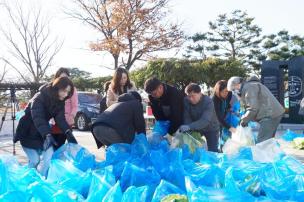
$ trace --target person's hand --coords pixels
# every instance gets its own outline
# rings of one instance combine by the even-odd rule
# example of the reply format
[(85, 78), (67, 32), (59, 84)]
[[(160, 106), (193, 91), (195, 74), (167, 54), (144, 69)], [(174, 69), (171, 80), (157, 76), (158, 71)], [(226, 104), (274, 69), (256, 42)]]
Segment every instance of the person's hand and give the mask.
[(236, 132), (236, 128), (232, 127), (230, 127), (229, 130), (231, 133), (235, 133)]
[(190, 131), (190, 127), (187, 125), (181, 125), (179, 129), (179, 131), (183, 133), (189, 131)]
[(57, 143), (51, 134), (47, 134), (43, 145), (43, 150), (45, 151), (50, 148), (50, 147), (54, 145), (55, 146), (59, 145)]
[(248, 126), (248, 122), (241, 120), (240, 126), (241, 125), (243, 127), (247, 127)]
[(78, 144), (78, 143), (71, 130), (69, 130), (65, 133), (67, 137), (67, 141), (70, 143)]
[(173, 136), (169, 134), (167, 134), (163, 137), (168, 141), (169, 145), (171, 145), (172, 144)]

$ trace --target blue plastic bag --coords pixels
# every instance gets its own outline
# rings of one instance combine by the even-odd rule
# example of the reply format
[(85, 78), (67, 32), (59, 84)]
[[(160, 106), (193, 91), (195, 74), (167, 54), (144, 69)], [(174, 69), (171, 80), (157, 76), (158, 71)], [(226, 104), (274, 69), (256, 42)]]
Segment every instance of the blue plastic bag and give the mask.
[(197, 150), (194, 157), (196, 158), (192, 159), (196, 162), (211, 164), (219, 164), (219, 165), (227, 161), (227, 156), (225, 154), (221, 153), (219, 153), (207, 151), (203, 149), (197, 149)]
[(170, 121), (156, 121), (152, 131), (154, 133), (160, 134), (160, 135), (164, 136), (168, 133), (170, 126)]
[(286, 141), (290, 141), (289, 142), (294, 140), (296, 138), (300, 137), (304, 137), (304, 134), (297, 134), (294, 132), (288, 129), (282, 136), (281, 138)]
[(81, 196), (87, 197), (88, 192), (90, 187), (91, 181), (92, 175), (91, 177), (91, 172), (84, 172), (78, 169), (70, 162), (66, 162), (59, 160), (52, 160), (49, 168), (47, 181), (54, 184), (59, 184), (63, 187), (65, 188), (74, 190), (81, 194), (83, 195)]
[(156, 188), (153, 197), (152, 202), (159, 202), (166, 196), (170, 194), (184, 194), (185, 192), (181, 190), (181, 189), (174, 185), (169, 182), (165, 181), (166, 180), (161, 180), (161, 181), (157, 187)]
[[(283, 163), (287, 159), (283, 158), (282, 160), (272, 164), (269, 163), (261, 172), (260, 176), (261, 178), (261, 183), (263, 190), (267, 196), (271, 199), (278, 200), (287, 200), (302, 201), (304, 197), (304, 193), (303, 189), (304, 185), (304, 174), (296, 174), (294, 167), (290, 167)], [(289, 162), (289, 166), (293, 166), (294, 162), (293, 163)]]
[(157, 171), (161, 176), (165, 171), (167, 167), (168, 161), (164, 152), (160, 150), (154, 150), (150, 152), (150, 160), (152, 165)]
[(293, 157), (289, 156), (283, 156), (279, 161), (275, 162), (275, 164), (276, 166), (281, 168), (281, 171), (285, 173), (285, 175), (291, 175), (289, 174), (298, 175), (304, 175), (304, 168), (303, 163)]
[[(238, 113), (231, 112), (228, 112), (226, 116), (225, 120), (230, 126), (235, 128), (239, 125), (240, 121), (240, 117), (236, 114)], [(231, 138), (231, 133), (228, 128), (223, 128), (222, 131), (220, 140), (219, 145), (220, 146), (224, 145), (226, 141), (230, 138)]]
[(160, 177), (156, 170), (152, 167), (143, 168), (127, 162), (123, 171), (120, 179), (121, 183), (121, 187), (123, 191), (127, 189), (128, 187), (132, 186), (141, 187), (139, 186), (150, 185), (157, 185), (160, 181)]
[(250, 193), (255, 196), (260, 196), (263, 192), (261, 185), (259, 174), (259, 172), (262, 167), (253, 166), (251, 167), (245, 166), (247, 167), (239, 167), (241, 168), (233, 167), (229, 167), (227, 171), (226, 170), (225, 181), (225, 187), (228, 191), (233, 192), (239, 191), (246, 192)]
[(157, 145), (161, 142), (165, 140), (164, 136), (167, 135), (170, 125), (170, 121), (156, 121), (152, 131), (152, 133), (148, 134), (147, 137), (149, 144), (153, 145), (151, 146), (155, 146)]
[(124, 168), (125, 164), (125, 162), (132, 158), (131, 155), (131, 145), (129, 144), (120, 143), (118, 144), (114, 144), (107, 148), (106, 153), (106, 159), (103, 166), (105, 167), (111, 165), (113, 168), (113, 173), (117, 180), (118, 179), (119, 179)]
[(249, 202), (253, 201), (252, 202), (256, 201), (256, 198), (245, 192), (241, 192), (238, 190), (229, 190), (222, 188), (216, 188), (204, 186), (197, 186), (191, 181), (190, 177), (187, 176), (185, 180), (186, 180), (187, 197), (189, 202), (201, 202), (206, 201), (211, 202), (226, 201), (228, 202), (233, 201), (242, 202), (244, 201)]
[[(232, 106), (230, 111), (227, 114), (225, 118), (225, 120), (230, 126), (235, 128), (239, 125), (240, 121), (240, 117), (239, 113), (240, 109), (240, 102), (238, 101), (236, 101)], [(231, 133), (228, 128), (223, 128), (222, 132), (221, 137), (220, 145), (224, 145), (224, 144), (227, 140), (227, 139), (231, 137)]]
[(234, 159), (237, 160), (245, 159), (249, 160), (253, 160), (253, 158), (252, 151), (250, 147), (243, 147), (241, 148), (240, 148), (239, 152), (233, 156), (231, 157), (230, 161), (234, 161)]
[(42, 176), (37, 172), (37, 170), (33, 168), (30, 169), (26, 167), (21, 167), (20, 165), (19, 169), (13, 170), (10, 171), (10, 186), (11, 186), (13, 190), (24, 191), (26, 191), (29, 185), (34, 182), (41, 182), (44, 180), (40, 177)]
[(251, 202), (255, 202), (256, 198), (245, 192), (231, 192), (224, 189), (209, 187), (203, 187), (203, 186), (196, 189), (192, 192), (191, 197), (192, 198), (188, 197), (189, 202), (201, 202), (205, 201), (212, 202), (219, 202), (217, 201), (226, 202), (232, 202), (230, 201), (237, 202), (244, 202), (242, 201)]
[(185, 191), (185, 171), (182, 162), (182, 149), (178, 148), (168, 152), (166, 155), (167, 162), (166, 165), (165, 170), (159, 174), (163, 177), (161, 178), (173, 184), (178, 187), (182, 190)]
[(227, 115), (225, 119), (228, 124), (235, 128), (239, 125), (240, 120), (240, 116), (239, 118), (236, 114), (230, 112), (228, 113), (227, 114)]
[(108, 166), (108, 168), (101, 170), (94, 171), (92, 175), (92, 179), (90, 187), (89, 192), (87, 199), (87, 202), (92, 202), (101, 201), (110, 189), (115, 185), (116, 181), (115, 182), (115, 177), (112, 173), (110, 168)]
[(96, 163), (95, 158), (95, 156), (89, 152), (89, 151), (78, 144), (66, 143), (68, 144), (65, 144), (56, 151), (53, 155), (52, 159), (59, 159), (63, 161), (69, 161), (73, 162), (74, 166), (83, 171), (85, 171), (89, 169), (94, 169)]
[(12, 191), (8, 192), (4, 193), (6, 194), (0, 195), (0, 200), (1, 202), (5, 202), (22, 201), (29, 202), (32, 196), (26, 192), (18, 191)]
[(17, 162), (16, 157), (8, 155), (1, 155), (0, 158), (0, 195), (10, 191), (18, 191), (25, 192), (27, 189), (28, 185), (32, 183), (37, 181), (38, 182), (42, 181), (42, 179), (40, 175), (36, 170), (37, 169), (30, 169), (26, 166), (22, 166)]
[(8, 173), (7, 168), (3, 161), (0, 158), (0, 195), (1, 195), (7, 192), (8, 190), (9, 181), (8, 177)]
[(158, 137), (159, 139), (152, 143), (149, 142), (150, 146), (150, 150), (152, 151), (153, 150), (160, 150), (164, 152), (168, 152), (170, 149), (170, 148), (168, 140), (163, 137), (162, 135), (161, 139), (159, 135)]
[(153, 166), (157, 171), (160, 174), (161, 178), (179, 187), (180, 189), (185, 190), (184, 173), (183, 165), (182, 164), (183, 154), (182, 149), (174, 149), (166, 153), (164, 151), (160, 150), (155, 150), (151, 151), (150, 156), (150, 160)]
[(208, 186), (218, 188), (223, 187), (225, 175), (225, 172), (221, 169), (215, 164), (210, 164), (196, 163), (192, 160), (188, 159), (189, 160), (184, 160), (183, 163), (185, 171), (185, 175), (189, 177), (193, 183), (197, 186), (203, 186), (201, 185)]
[(148, 186), (144, 186), (140, 187), (130, 186), (124, 193), (122, 198), (122, 202), (144, 202), (149, 201), (149, 194), (150, 196), (149, 190), (150, 190)]
[(231, 111), (234, 113), (239, 113), (241, 109), (241, 105), (239, 101), (237, 100), (235, 100), (231, 107)]
[(121, 202), (122, 198), (122, 193), (120, 185), (120, 183), (118, 180), (117, 183), (110, 189), (102, 200), (102, 202)]
[(129, 144), (120, 143), (118, 144), (114, 144), (109, 146), (106, 151), (106, 162), (109, 164), (113, 164), (122, 161), (124, 161), (130, 158), (131, 152), (131, 145)]
[(28, 193), (32, 194), (31, 202), (42, 202), (40, 201), (47, 202), (56, 202), (65, 201), (69, 202), (76, 201), (84, 201), (84, 199), (81, 195), (74, 191), (73, 190), (65, 189), (59, 185), (49, 183), (45, 182), (33, 182), (28, 188)]
[(140, 134), (136, 135), (131, 145), (131, 153), (132, 157), (142, 157), (146, 155), (150, 151), (150, 147), (145, 134)]

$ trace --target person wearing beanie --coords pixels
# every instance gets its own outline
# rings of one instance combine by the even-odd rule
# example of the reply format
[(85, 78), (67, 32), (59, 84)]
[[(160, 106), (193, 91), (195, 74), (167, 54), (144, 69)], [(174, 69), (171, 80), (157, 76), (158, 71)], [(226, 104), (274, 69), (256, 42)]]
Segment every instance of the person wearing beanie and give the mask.
[(239, 96), (241, 103), (245, 109), (245, 114), (241, 118), (241, 126), (246, 127), (250, 121), (259, 122), (260, 126), (257, 139), (257, 143), (259, 143), (274, 137), (278, 126), (279, 125), (284, 113), (284, 109), (277, 99), (274, 96), (267, 87), (263, 85), (257, 77), (254, 76), (245, 81), (242, 77), (232, 77), (228, 80), (227, 89), (233, 92)]
[(119, 143), (132, 143), (135, 136), (135, 134), (146, 133), (145, 128), (145, 122), (143, 114), (143, 109), (141, 96), (135, 91), (130, 91), (130, 92), (123, 94), (119, 96), (117, 102), (112, 105), (106, 109), (103, 113), (99, 114), (96, 120), (92, 125), (92, 133), (96, 142), (98, 148), (104, 145), (108, 146), (112, 144)]

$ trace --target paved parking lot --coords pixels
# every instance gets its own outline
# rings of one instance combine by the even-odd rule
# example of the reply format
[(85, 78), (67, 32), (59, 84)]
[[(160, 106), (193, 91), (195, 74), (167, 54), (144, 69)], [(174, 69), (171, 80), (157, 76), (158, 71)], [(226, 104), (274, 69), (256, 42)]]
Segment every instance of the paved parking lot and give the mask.
[[(13, 128), (13, 123), (9, 114), (8, 113), (3, 124), (2, 130), (0, 132), (0, 155), (3, 154), (13, 154), (12, 134)], [(97, 157), (95, 158), (100, 161), (104, 159), (104, 149), (102, 148), (98, 150), (94, 139), (91, 133), (87, 131), (83, 132), (75, 130), (74, 134), (79, 143), (80, 144), (86, 148)], [(16, 156), (21, 163), (26, 163), (27, 159), (25, 155), (19, 142), (15, 145)], [(17, 125), (19, 121), (16, 121), (15, 125)], [(2, 117), (2, 115), (0, 112), (0, 117)]]
[[(104, 159), (104, 148), (98, 149), (100, 150), (97, 149), (95, 141), (90, 132), (85, 132), (75, 131), (74, 133), (77, 140), (82, 146), (86, 148), (97, 157), (95, 158), (100, 161)], [(10, 136), (0, 136), (0, 155), (3, 154), (13, 154), (13, 150), (12, 137)], [(16, 155), (18, 159), (21, 163), (26, 163), (27, 159), (25, 155), (19, 142), (15, 145), (16, 153)]]
[[(97, 149), (95, 141), (92, 135), (89, 131), (83, 132), (75, 130), (74, 133), (76, 138), (78, 142), (96, 156), (96, 159), (100, 161), (104, 159), (105, 157), (105, 153), (104, 148), (98, 149), (100, 150)], [(12, 133), (12, 121), (6, 121), (3, 126), (3, 128), (0, 133), (0, 155), (3, 154), (13, 154)], [(294, 149), (291, 145), (279, 139), (279, 143), (281, 144), (281, 148), (285, 151), (284, 152), (295, 157), (303, 162), (304, 162), (304, 150), (298, 150)], [(16, 151), (16, 155), (18, 159), (21, 163), (26, 163), (27, 159), (19, 143), (19, 142), (15, 145)], [(278, 138), (281, 134), (282, 133), (278, 133)]]

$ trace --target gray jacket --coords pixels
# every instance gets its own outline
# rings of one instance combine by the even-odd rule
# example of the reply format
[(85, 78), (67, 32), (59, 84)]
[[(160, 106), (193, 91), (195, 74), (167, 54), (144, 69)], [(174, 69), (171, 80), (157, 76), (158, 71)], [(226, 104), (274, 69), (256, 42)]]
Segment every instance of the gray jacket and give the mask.
[(203, 133), (206, 132), (211, 132), (218, 131), (219, 129), (219, 123), (217, 118), (216, 115), (213, 102), (211, 98), (207, 96), (203, 95), (200, 101), (195, 105), (191, 104), (190, 101), (186, 98), (184, 98), (184, 124), (187, 124), (190, 128), (191, 130), (195, 130)]
[(268, 88), (258, 81), (260, 80), (254, 77), (247, 82), (243, 83), (240, 91), (241, 95), (241, 102), (247, 111), (243, 116), (241, 120), (248, 123), (250, 121), (259, 121), (266, 118), (275, 118), (280, 116), (284, 114), (284, 109), (278, 101), (269, 90)]

